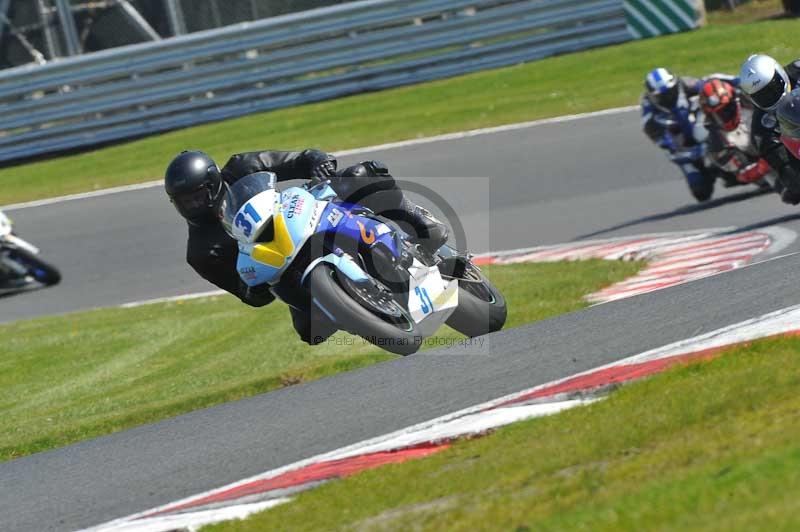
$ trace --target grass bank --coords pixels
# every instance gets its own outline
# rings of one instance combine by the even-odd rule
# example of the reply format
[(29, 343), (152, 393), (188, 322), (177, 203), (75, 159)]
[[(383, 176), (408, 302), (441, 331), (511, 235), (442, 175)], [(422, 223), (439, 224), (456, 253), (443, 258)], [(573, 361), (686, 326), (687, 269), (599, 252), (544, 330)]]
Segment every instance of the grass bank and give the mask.
[(784, 16), (784, 9), (781, 0), (753, 0), (737, 6), (732, 10), (724, 8), (713, 11), (707, 12), (707, 23), (710, 25), (727, 24), (739, 24), (762, 20), (778, 19)]
[(241, 522), (231, 522), (207, 528), (214, 531), (297, 530), (484, 530), (551, 531), (690, 530), (705, 531), (798, 530), (800, 526), (797, 498), (800, 484), (800, 338), (759, 341), (748, 347), (735, 348), (718, 359), (678, 368), (614, 392), (607, 400), (556, 415), (510, 426), (482, 439), (458, 442), (448, 450), (425, 459), (376, 469), (299, 494), (296, 500)]
[[(0, 325), (3, 348), (0, 364), (0, 459), (6, 460), (185, 413), (189, 411), (388, 360), (391, 356), (359, 341), (355, 346), (328, 344), (313, 349), (298, 340), (290, 324), (286, 307), (280, 302), (261, 309), (248, 308), (229, 295), (204, 299), (152, 305), (129, 309), (112, 308)], [(641, 267), (638, 263), (593, 261), (585, 262), (486, 267), (486, 272), (508, 299), (509, 313), (508, 328), (584, 307), (582, 296), (633, 274)], [(446, 330), (442, 335), (459, 336), (454, 331)]]
[(167, 163), (176, 153), (187, 148), (203, 148), (222, 163), (234, 152), (269, 148), (292, 149), (314, 146), (331, 151), (461, 130), (596, 110), (638, 103), (644, 73), (658, 65), (668, 66), (680, 74), (701, 75), (716, 71), (737, 72), (742, 60), (753, 51), (767, 52), (786, 62), (800, 55), (795, 20), (772, 20), (747, 24), (713, 25), (693, 32), (596, 49), (450, 79), (248, 116), (243, 118), (176, 131), (96, 151), (0, 170), (0, 205), (15, 202), (151, 180), (160, 178)]

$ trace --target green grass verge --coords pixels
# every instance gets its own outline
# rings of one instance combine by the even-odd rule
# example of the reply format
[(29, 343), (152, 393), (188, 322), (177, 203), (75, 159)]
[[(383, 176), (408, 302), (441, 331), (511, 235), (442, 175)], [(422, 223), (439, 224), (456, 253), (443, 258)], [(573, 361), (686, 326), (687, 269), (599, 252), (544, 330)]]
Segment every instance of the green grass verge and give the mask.
[[(6, 460), (180, 414), (185, 412), (379, 362), (392, 357), (357, 340), (355, 346), (333, 344), (312, 348), (299, 341), (291, 326), (285, 305), (277, 303), (261, 309), (247, 307), (232, 297), (226, 296), (126, 309), (105, 309), (0, 325), (4, 356), (0, 357), (0, 461)], [(486, 267), (487, 274), (508, 298), (509, 314), (507, 328), (582, 308), (581, 296), (632, 275), (641, 267), (639, 263), (592, 261), (588, 262)], [(453, 330), (442, 335), (458, 336)]]
[(742, 60), (753, 51), (767, 52), (786, 62), (799, 54), (795, 22), (788, 19), (739, 25), (715, 25), (693, 32), (559, 56), (518, 66), (476, 73), (451, 79), (248, 116), (238, 119), (177, 131), (92, 152), (0, 170), (0, 204), (159, 179), (172, 156), (186, 148), (203, 148), (222, 162), (234, 152), (269, 148), (294, 149), (315, 146), (329, 151), (455, 131), (638, 103), (644, 73), (661, 64), (685, 75), (703, 75), (714, 71), (737, 72)]
[(732, 24), (740, 24), (758, 20), (775, 19), (781, 17), (784, 13), (784, 9), (781, 0), (752, 0), (744, 4), (737, 6), (734, 10), (722, 9), (711, 11), (707, 13), (707, 22), (709, 25)]
[(207, 528), (214, 531), (285, 530), (483, 530), (550, 531), (689, 530), (707, 531), (800, 530), (798, 496), (800, 485), (800, 338), (759, 341), (748, 347), (736, 348), (714, 361), (679, 367), (656, 377), (625, 386), (604, 401), (557, 415), (508, 426), (485, 438), (459, 442), (450, 449), (425, 459), (377, 469), (300, 494), (296, 500), (241, 522), (231, 522)]

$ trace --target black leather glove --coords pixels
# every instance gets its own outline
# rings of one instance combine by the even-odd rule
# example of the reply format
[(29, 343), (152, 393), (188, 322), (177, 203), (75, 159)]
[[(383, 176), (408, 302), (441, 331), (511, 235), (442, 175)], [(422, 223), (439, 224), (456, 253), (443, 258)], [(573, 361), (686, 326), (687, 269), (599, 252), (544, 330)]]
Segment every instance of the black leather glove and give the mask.
[(241, 299), (244, 303), (254, 307), (261, 307), (267, 305), (276, 299), (269, 289), (269, 285), (267, 283), (253, 287), (245, 286), (243, 292)]
[(331, 159), (327, 159), (314, 165), (311, 170), (312, 177), (317, 180), (322, 181), (332, 178), (336, 176), (336, 167), (337, 169), (336, 161)]
[(387, 165), (381, 161), (375, 160), (371, 160), (369, 161), (364, 161), (362, 164), (370, 169), (372, 175), (377, 176), (390, 176), (389, 170)]

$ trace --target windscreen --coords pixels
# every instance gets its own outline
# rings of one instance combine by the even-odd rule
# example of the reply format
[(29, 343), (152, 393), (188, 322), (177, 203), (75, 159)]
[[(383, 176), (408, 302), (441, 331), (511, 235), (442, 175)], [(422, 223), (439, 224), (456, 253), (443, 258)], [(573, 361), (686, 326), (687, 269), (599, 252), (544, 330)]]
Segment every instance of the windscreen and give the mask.
[(776, 110), (776, 116), (780, 126), (780, 133), (784, 136), (789, 138), (800, 139), (800, 89), (795, 89), (788, 95), (783, 98)]
[(223, 226), (228, 234), (233, 235), (232, 229), (234, 220), (238, 211), (253, 197), (265, 191), (275, 189), (276, 175), (270, 172), (258, 172), (246, 176), (240, 179), (230, 186), (220, 207)]

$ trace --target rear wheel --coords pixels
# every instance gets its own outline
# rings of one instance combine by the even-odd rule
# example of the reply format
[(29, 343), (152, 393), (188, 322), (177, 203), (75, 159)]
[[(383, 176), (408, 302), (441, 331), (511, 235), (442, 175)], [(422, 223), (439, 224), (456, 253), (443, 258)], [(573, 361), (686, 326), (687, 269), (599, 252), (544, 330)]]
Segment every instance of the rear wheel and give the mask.
[(421, 336), (409, 314), (394, 300), (390, 291), (381, 289), (371, 283), (357, 283), (342, 275), (338, 275), (334, 267), (322, 262), (310, 272), (307, 283), (315, 303), (339, 328), (359, 336), (382, 349), (401, 355), (408, 355), (417, 351), (421, 344)]
[(715, 180), (717, 176), (707, 169), (701, 169), (696, 172), (692, 172), (687, 178), (688, 184), (693, 197), (699, 202), (704, 202), (709, 200), (713, 196)]
[(24, 249), (15, 249), (11, 257), (21, 264), (28, 270), (28, 274), (38, 282), (48, 286), (54, 285), (60, 282), (61, 275), (58, 269), (46, 262), (42, 260), (36, 255)]
[(507, 306), (504, 298), (497, 288), (486, 278), (482, 271), (471, 263), (467, 263), (463, 271), (458, 278), (459, 286), (458, 305), (446, 322), (452, 328), (469, 337), (474, 337), (501, 330), (507, 317)]

